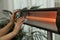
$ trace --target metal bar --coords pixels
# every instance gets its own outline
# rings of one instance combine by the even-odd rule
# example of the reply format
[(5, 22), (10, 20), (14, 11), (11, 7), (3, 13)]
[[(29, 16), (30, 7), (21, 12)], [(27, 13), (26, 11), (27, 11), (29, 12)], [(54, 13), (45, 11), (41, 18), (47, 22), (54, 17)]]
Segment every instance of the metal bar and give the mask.
[(52, 37), (52, 32), (47, 31), (47, 38), (48, 36), (47, 40), (53, 40)]

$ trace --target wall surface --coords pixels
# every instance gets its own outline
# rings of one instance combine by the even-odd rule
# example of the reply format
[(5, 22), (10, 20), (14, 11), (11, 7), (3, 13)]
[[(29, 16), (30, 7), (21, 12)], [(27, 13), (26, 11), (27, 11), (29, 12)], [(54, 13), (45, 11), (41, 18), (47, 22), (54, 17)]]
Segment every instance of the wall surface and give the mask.
[(2, 0), (0, 0), (0, 11), (3, 7), (3, 5)]
[(3, 8), (4, 9), (8, 9), (8, 0), (2, 0)]
[(14, 10), (14, 0), (8, 0), (8, 8), (10, 11)]
[(55, 7), (60, 7), (60, 0), (55, 0)]
[(14, 0), (0, 0), (0, 8), (1, 10), (5, 9), (8, 10), (12, 10), (10, 11), (14, 10)]

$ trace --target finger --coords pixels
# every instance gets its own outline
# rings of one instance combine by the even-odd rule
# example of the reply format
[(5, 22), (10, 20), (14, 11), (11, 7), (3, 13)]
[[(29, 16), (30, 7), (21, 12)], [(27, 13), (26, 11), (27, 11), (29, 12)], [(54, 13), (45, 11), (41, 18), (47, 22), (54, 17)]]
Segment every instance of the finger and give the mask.
[(11, 18), (15, 18), (15, 16), (17, 15), (13, 14), (12, 13)]
[(20, 17), (19, 20), (23, 22), (24, 20), (24, 18)]
[(24, 20), (21, 16), (17, 21), (17, 23), (23, 22)]
[(12, 17), (15, 18), (16, 17), (16, 13), (12, 13)]
[(17, 9), (12, 13), (16, 13), (15, 14), (21, 10)]

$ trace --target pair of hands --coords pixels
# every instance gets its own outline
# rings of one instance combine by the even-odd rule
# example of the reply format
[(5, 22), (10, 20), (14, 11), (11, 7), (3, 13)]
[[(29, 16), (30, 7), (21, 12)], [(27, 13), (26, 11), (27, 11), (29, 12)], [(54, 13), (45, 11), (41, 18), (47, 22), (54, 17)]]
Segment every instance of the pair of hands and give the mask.
[(17, 35), (17, 34), (21, 29), (21, 25), (23, 24), (24, 18), (20, 17), (21, 18), (18, 18), (13, 31), (11, 33), (7, 34), (6, 34), (9, 30), (11, 28), (11, 24), (12, 26), (15, 21), (17, 12), (19, 12), (19, 10), (15, 10), (11, 16), (11, 20), (10, 21), (5, 27), (0, 30), (0, 40), (10, 40)]
[[(19, 13), (19, 10), (16, 10), (12, 13), (10, 22), (13, 22), (14, 23), (16, 19), (16, 15), (18, 11)], [(21, 18), (18, 18), (15, 26), (17, 26), (22, 25), (24, 18), (20, 17)]]

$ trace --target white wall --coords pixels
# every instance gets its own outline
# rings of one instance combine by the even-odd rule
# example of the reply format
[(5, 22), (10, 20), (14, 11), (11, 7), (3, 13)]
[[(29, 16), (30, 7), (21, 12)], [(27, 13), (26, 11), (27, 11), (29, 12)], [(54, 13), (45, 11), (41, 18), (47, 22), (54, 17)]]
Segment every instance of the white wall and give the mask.
[(20, 8), (21, 9), (25, 7), (29, 7), (30, 8), (32, 6), (42, 6), (39, 8), (44, 8), (51, 7), (55, 7), (55, 3), (54, 5), (55, 1), (53, 0), (14, 0), (14, 7), (15, 9), (19, 9)]
[(21, 9), (25, 7), (27, 7), (27, 0), (14, 0), (14, 9)]
[(60, 0), (55, 0), (55, 5), (56, 7), (60, 7)]
[(2, 10), (3, 6), (2, 0), (0, 0), (0, 10)]
[[(31, 7), (33, 4), (33, 6), (36, 5), (36, 6), (41, 5), (41, 8), (52, 7), (56, 6), (54, 4), (54, 0), (39, 0), (41, 1), (37, 0), (0, 0), (0, 4), (4, 5), (2, 7), (4, 9), (11, 10), (11, 11), (15, 9), (21, 9), (25, 7)], [(1, 1), (2, 1), (2, 2), (1, 3)], [(31, 1), (33, 2), (30, 2)], [(1, 8), (1, 5), (0, 7)]]
[(3, 5), (3, 9), (8, 9), (8, 0), (2, 0)]
[(14, 0), (8, 0), (8, 10), (12, 10), (10, 11), (14, 10)]
[(10, 11), (14, 10), (14, 0), (0, 0), (0, 8), (1, 10), (5, 9), (8, 10), (12, 10)]

